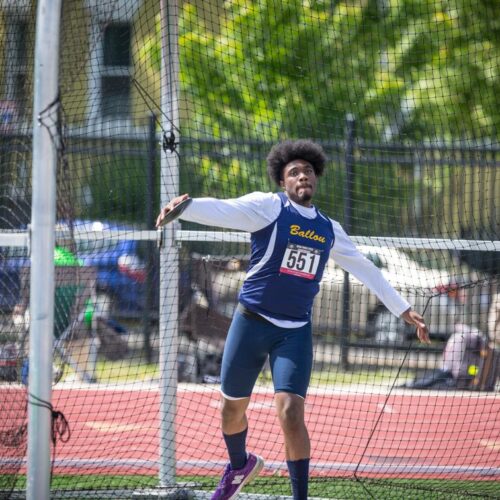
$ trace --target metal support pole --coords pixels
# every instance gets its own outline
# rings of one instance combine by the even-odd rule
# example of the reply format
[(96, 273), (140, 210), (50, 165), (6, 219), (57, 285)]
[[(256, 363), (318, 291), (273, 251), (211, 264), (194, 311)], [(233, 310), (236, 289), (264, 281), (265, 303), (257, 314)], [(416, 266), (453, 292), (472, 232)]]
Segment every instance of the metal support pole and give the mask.
[[(156, 118), (155, 114), (151, 114), (148, 121), (148, 155), (146, 179), (146, 208), (145, 221), (147, 230), (154, 230), (155, 218), (154, 208), (157, 206), (155, 202), (154, 193), (155, 193), (154, 184), (156, 177), (157, 142), (156, 137)], [(151, 307), (153, 300), (153, 289), (154, 285), (153, 274), (155, 270), (154, 242), (147, 240), (146, 245), (147, 252), (146, 257), (147, 272), (146, 279), (145, 301), (142, 318), (143, 322), (144, 350), (145, 358), (148, 363), (152, 363), (151, 332)]]
[[(350, 234), (352, 227), (352, 208), (354, 188), (354, 144), (356, 133), (354, 117), (349, 114), (346, 119), (345, 159), (344, 207), (344, 218), (343, 225), (346, 231)], [(343, 294), (342, 322), (340, 347), (341, 349), (341, 365), (344, 370), (349, 370), (349, 365), (348, 356), (349, 352), (350, 318), (350, 288), (349, 273), (344, 272)]]
[[(164, 228), (163, 244), (160, 254), (160, 306), (159, 317), (160, 351), (159, 357), (160, 367), (160, 437), (159, 478), (161, 486), (170, 486), (175, 484), (175, 423), (177, 380), (178, 320), (179, 255), (175, 240), (175, 231), (178, 226), (178, 221)], [(163, 148), (161, 159), (161, 202), (162, 206), (179, 193), (179, 163), (175, 144), (178, 143), (179, 118), (178, 109), (178, 93), (179, 71), (178, 48), (178, 0), (161, 0), (161, 37), (162, 41), (161, 92), (162, 127), (164, 131)]]
[(57, 121), (59, 58), (59, 36), (61, 12), (61, 0), (40, 0), (38, 4), (35, 49), (33, 121), (33, 185), (31, 227), (30, 338), (29, 361), (30, 365), (29, 378), (27, 496), (27, 500), (48, 500), (50, 496), (50, 473), (51, 465), (50, 446), (51, 410), (35, 403), (42, 401), (50, 404), (52, 396), (52, 359), (54, 312), (54, 265), (57, 150), (52, 138), (57, 128), (53, 123)]

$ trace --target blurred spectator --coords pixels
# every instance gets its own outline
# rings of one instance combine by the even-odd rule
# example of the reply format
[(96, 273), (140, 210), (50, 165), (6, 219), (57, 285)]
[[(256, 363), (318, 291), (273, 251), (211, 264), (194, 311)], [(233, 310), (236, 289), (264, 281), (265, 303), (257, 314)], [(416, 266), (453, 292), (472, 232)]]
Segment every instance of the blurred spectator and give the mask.
[(486, 346), (486, 336), (478, 328), (458, 322), (455, 326), (455, 331), (450, 337), (446, 343), (442, 358), (442, 371), (453, 379), (450, 385), (459, 388), (465, 388), (477, 373), (478, 361), (481, 350)]
[[(448, 340), (443, 351), (441, 368), (428, 372), (423, 376), (405, 384), (404, 387), (416, 389), (482, 389), (476, 383), (481, 377), (481, 371), (485, 365), (484, 361), (487, 351), (488, 343), (491, 348), (498, 345), (499, 336), (497, 331), (496, 340), (489, 338), (476, 327), (461, 323), (456, 323), (454, 332)], [(497, 297), (496, 308), (497, 315), (495, 317), (497, 329), (499, 324), (500, 302), (500, 293)], [(490, 313), (496, 309), (491, 308)], [(493, 390), (490, 388), (482, 390)]]

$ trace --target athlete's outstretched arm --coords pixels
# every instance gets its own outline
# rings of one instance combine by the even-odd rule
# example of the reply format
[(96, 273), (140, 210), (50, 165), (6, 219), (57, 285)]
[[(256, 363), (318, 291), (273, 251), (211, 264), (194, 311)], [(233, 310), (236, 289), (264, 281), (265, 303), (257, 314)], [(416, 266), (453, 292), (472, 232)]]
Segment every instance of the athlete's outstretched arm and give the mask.
[(336, 238), (331, 254), (332, 258), (344, 269), (353, 275), (373, 292), (395, 316), (400, 317), (410, 324), (415, 326), (419, 340), (424, 343), (429, 343), (429, 332), (424, 320), (420, 314), (413, 310), (410, 305), (394, 288), (386, 279), (378, 268), (369, 260), (362, 255), (340, 225), (336, 222), (332, 220), (333, 225)]
[[(257, 231), (267, 226), (278, 217), (281, 207), (281, 203), (277, 194), (254, 192), (238, 198), (223, 200), (212, 198), (194, 198), (192, 204), (180, 215), (181, 219), (206, 225), (251, 232)], [(166, 214), (189, 195), (185, 194), (172, 199), (161, 211), (156, 222), (158, 228)]]

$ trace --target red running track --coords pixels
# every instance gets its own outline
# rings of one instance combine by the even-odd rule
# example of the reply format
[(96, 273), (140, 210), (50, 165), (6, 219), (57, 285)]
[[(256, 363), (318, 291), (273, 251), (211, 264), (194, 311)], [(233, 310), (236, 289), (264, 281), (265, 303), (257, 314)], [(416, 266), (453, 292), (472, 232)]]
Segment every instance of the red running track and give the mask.
[[(306, 407), (308, 423), (312, 444), (312, 475), (351, 478), (355, 471), (358, 476), (374, 477), (480, 479), (500, 479), (500, 399), (493, 394), (416, 392), (397, 389), (389, 398), (384, 394), (364, 393), (354, 387), (353, 393), (317, 390), (308, 396)], [(157, 474), (159, 447), (159, 395), (157, 387), (143, 387), (119, 388), (94, 386), (54, 389), (53, 408), (63, 412), (70, 424), (71, 436), (70, 442), (57, 444), (55, 471), (69, 473)], [(180, 388), (177, 394), (176, 430), (177, 436), (176, 451), (177, 475), (194, 474), (219, 475), (226, 458), (225, 449), (219, 428), (219, 392), (212, 386), (192, 388)], [(263, 391), (253, 395), (249, 410), (249, 431), (248, 448), (262, 455), (266, 461), (265, 473), (274, 474), (284, 471), (284, 448), (271, 393)], [(0, 445), (0, 456), (6, 456)], [(14, 390), (9, 397), (16, 400)]]

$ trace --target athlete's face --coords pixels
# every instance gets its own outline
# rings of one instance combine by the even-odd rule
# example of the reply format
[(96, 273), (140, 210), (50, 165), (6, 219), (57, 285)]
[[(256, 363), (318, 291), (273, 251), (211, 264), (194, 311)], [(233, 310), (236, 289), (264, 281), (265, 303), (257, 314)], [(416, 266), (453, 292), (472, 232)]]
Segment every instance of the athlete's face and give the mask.
[(282, 172), (282, 179), (280, 183), (290, 199), (298, 204), (308, 207), (312, 205), (312, 199), (316, 190), (317, 178), (314, 169), (310, 163), (304, 160), (297, 159), (291, 162), (285, 166)]

